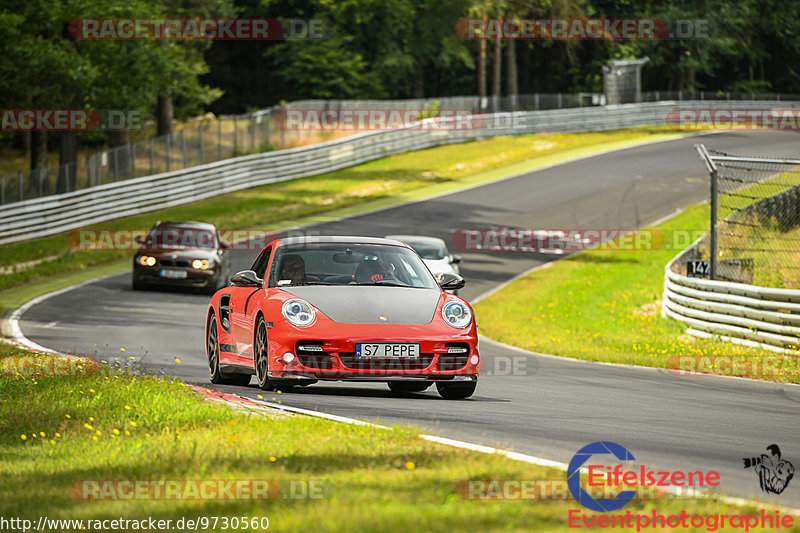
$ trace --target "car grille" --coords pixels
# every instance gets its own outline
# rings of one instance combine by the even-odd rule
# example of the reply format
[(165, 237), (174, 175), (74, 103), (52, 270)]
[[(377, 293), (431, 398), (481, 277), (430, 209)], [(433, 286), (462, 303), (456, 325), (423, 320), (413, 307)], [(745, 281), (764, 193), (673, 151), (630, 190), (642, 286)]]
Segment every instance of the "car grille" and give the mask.
[(467, 365), (470, 355), (468, 343), (447, 343), (445, 347), (452, 348), (459, 348), (467, 350), (463, 353), (453, 354), (443, 354), (439, 356), (437, 367), (439, 371), (449, 371), (458, 370)]
[(421, 353), (419, 358), (374, 358), (356, 357), (355, 352), (340, 352), (339, 354), (342, 365), (349, 369), (358, 370), (393, 370), (398, 371), (421, 370), (427, 368), (431, 363), (434, 357), (434, 353)]
[(189, 267), (189, 261), (180, 259), (176, 260), (168, 259), (162, 259), (164, 258), (158, 260), (158, 264), (161, 266), (170, 267)]

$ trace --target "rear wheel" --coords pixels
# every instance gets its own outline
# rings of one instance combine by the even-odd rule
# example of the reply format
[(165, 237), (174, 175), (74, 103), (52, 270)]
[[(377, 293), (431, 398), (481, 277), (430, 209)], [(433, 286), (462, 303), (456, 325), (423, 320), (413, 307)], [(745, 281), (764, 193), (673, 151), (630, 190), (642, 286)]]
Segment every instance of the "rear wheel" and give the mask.
[(444, 382), (437, 382), (436, 384), (439, 394), (445, 399), (451, 400), (460, 399), (465, 399), (473, 395), (477, 384), (476, 380), (471, 382), (454, 382), (450, 383)]
[(245, 385), (250, 384), (251, 376), (247, 374), (223, 374), (220, 369), (219, 364), (219, 344), (217, 322), (214, 314), (212, 312), (207, 329), (207, 355), (210, 381), (214, 384)]
[(387, 383), (390, 390), (395, 393), (411, 393), (422, 392), (429, 388), (432, 384), (430, 381), (412, 382), (391, 381)]

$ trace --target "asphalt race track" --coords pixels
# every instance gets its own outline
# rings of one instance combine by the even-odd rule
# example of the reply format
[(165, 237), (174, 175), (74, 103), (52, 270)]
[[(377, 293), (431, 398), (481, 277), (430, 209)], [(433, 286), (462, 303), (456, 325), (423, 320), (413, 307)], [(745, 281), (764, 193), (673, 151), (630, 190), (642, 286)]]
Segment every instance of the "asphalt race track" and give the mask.
[[(742, 458), (761, 455), (768, 444), (779, 443), (785, 458), (800, 466), (800, 429), (795, 415), (800, 408), (800, 387), (709, 377), (679, 377), (663, 371), (586, 363), (544, 356), (529, 356), (484, 339), (480, 346), (486, 369), (474, 397), (467, 401), (444, 401), (433, 390), (401, 398), (392, 397), (384, 384), (319, 384), (277, 397), (283, 404), (389, 424), (414, 424), (440, 436), (507, 448), (566, 463), (586, 443), (606, 439), (626, 446), (640, 462), (654, 469), (719, 471), (730, 495), (762, 499), (754, 472), (742, 469)], [(448, 241), (457, 229), (508, 227), (559, 229), (628, 229), (645, 225), (708, 197), (708, 176), (692, 145), (697, 142), (742, 155), (798, 156), (800, 136), (790, 132), (731, 132), (668, 141), (599, 155), (429, 200), (306, 228), (320, 234), (380, 235), (404, 233), (436, 235)], [(35, 304), (23, 316), (20, 327), (28, 338), (46, 347), (66, 352), (94, 354), (108, 359), (133, 357), (190, 381), (208, 385), (202, 329), (208, 296), (178, 292), (131, 291), (129, 272), (90, 283)], [(460, 252), (464, 257), (462, 273), (469, 283), (460, 294), (470, 300), (518, 274), (557, 256), (511, 252)], [(800, 480), (772, 501), (800, 509)], [(257, 254), (256, 250), (233, 254), (233, 271), (248, 268)], [(261, 391), (253, 386), (220, 388), (253, 397)], [(519, 375), (507, 375), (507, 362), (518, 356)], [(277, 395), (264, 392), (267, 401)]]

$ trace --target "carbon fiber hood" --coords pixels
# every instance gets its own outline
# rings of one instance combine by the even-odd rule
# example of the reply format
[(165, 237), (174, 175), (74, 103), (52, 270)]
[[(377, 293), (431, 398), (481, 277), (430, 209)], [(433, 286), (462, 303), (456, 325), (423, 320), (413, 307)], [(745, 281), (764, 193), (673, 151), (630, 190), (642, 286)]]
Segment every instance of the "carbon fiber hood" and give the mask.
[[(282, 287), (281, 289), (307, 301), (334, 321), (342, 323), (391, 324), (428, 324), (433, 318), (441, 292), (435, 289), (411, 288), (380, 286), (346, 286), (312, 286)], [(379, 317), (385, 317), (384, 321)]]

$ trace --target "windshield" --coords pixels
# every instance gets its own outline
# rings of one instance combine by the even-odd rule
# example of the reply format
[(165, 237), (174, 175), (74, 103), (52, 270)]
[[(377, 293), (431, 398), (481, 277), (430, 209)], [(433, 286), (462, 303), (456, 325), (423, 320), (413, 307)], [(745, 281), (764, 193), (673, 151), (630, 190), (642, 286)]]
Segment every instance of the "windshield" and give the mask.
[(214, 231), (193, 228), (181, 227), (156, 227), (148, 235), (145, 243), (145, 247), (150, 248), (204, 248), (213, 249), (217, 246)]
[(406, 243), (414, 249), (423, 259), (434, 260), (439, 260), (444, 259), (447, 254), (447, 250), (443, 243), (433, 242), (419, 242), (407, 241)]
[(361, 285), (394, 286), (425, 288), (438, 288), (438, 285), (426, 267), (412, 251), (402, 246), (340, 243), (326, 243), (283, 246), (277, 252), (270, 272), (269, 287), (308, 285)]

